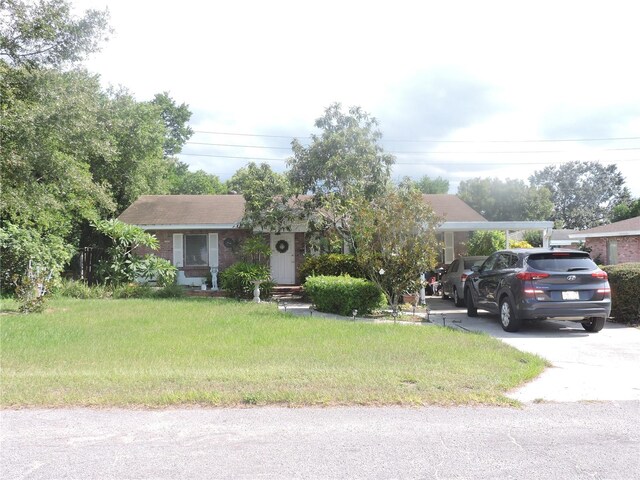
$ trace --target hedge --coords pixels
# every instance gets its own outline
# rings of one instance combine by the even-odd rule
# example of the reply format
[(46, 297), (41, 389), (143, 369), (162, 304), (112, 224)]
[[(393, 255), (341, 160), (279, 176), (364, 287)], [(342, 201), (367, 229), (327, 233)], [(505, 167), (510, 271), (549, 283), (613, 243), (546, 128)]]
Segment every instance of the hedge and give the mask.
[(345, 316), (351, 316), (354, 309), (360, 314), (367, 314), (386, 305), (386, 300), (378, 286), (368, 280), (345, 276), (309, 276), (304, 284), (304, 291), (308, 294), (318, 311), (333, 313)]
[(640, 263), (624, 263), (626, 264), (611, 265), (602, 267), (603, 270), (607, 272), (612, 296), (612, 310), (611, 315), (615, 321), (619, 322), (636, 324), (640, 323)]
[(364, 278), (364, 274), (358, 264), (354, 255), (344, 254), (322, 254), (324, 255), (310, 256), (306, 257), (300, 268), (301, 281), (304, 282), (308, 276), (334, 276), (347, 275), (358, 278)]

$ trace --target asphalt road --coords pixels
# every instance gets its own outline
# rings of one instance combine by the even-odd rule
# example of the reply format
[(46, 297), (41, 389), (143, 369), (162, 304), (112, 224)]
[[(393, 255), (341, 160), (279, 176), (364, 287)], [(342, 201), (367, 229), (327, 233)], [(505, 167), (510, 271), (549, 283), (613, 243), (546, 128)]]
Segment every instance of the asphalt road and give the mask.
[(484, 407), (428, 408), (368, 408), (296, 409), (274, 408), (233, 409), (191, 409), (148, 411), (122, 410), (22, 410), (1, 412), (1, 475), (3, 479), (260, 479), (384, 479), (407, 478), (434, 479), (640, 479), (640, 402), (588, 403), (530, 404), (522, 409)]

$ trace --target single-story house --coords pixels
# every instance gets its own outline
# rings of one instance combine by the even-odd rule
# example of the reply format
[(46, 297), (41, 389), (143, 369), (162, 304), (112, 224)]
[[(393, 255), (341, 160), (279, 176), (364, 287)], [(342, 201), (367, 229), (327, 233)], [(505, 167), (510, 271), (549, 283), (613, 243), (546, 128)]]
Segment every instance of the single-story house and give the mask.
[(575, 238), (579, 236), (585, 238), (585, 247), (590, 248), (592, 258), (598, 263), (608, 265), (631, 262), (640, 262), (640, 216), (581, 231), (575, 235), (570, 235), (570, 237)]
[[(161, 247), (156, 254), (172, 262), (178, 269), (178, 284), (198, 286), (205, 282), (209, 272), (214, 275), (238, 261), (233, 247), (253, 233), (239, 226), (244, 214), (245, 201), (242, 195), (146, 195), (140, 197), (117, 218), (123, 222), (139, 226), (158, 238)], [(449, 264), (458, 256), (466, 253), (464, 244), (470, 233), (476, 230), (491, 230), (500, 229), (508, 232), (521, 229), (533, 229), (542, 230), (547, 241), (550, 236), (552, 222), (490, 222), (455, 195), (445, 194), (423, 195), (424, 202), (430, 204), (436, 214), (445, 221), (437, 229), (443, 247), (441, 263)], [(271, 248), (270, 266), (272, 277), (276, 283), (284, 285), (299, 283), (299, 269), (308, 250), (305, 238), (306, 226), (301, 224), (293, 227), (289, 232), (267, 233)]]

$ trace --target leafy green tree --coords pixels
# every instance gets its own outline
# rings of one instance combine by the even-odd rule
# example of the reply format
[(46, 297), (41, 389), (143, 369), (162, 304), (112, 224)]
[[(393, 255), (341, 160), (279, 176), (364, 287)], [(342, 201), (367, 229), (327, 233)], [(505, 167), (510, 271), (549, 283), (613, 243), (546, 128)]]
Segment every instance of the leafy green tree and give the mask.
[(291, 188), (286, 176), (273, 171), (269, 165), (265, 163), (258, 165), (251, 161), (247, 166), (238, 170), (227, 183), (227, 189), (231, 192), (242, 194), (246, 202), (243, 224), (247, 227), (278, 231), (288, 228), (297, 217), (296, 210), (290, 200)]
[(514, 179), (482, 178), (477, 177), (460, 183), (458, 190), (458, 196), (487, 219), (491, 221), (545, 220), (553, 215), (553, 205), (550, 199), (550, 192), (545, 187), (535, 187), (526, 185), (523, 181)]
[(501, 231), (475, 231), (468, 240), (467, 247), (468, 255), (473, 256), (486, 256), (490, 255), (496, 251), (505, 248), (506, 242), (505, 232)]
[(184, 145), (194, 133), (188, 123), (191, 117), (191, 112), (186, 104), (177, 105), (175, 101), (169, 96), (168, 92), (164, 92), (156, 95), (151, 103), (160, 109), (160, 115), (166, 127), (166, 133), (163, 148), (164, 156), (169, 157), (173, 156), (181, 152)]
[(640, 198), (634, 200), (624, 201), (620, 203), (612, 208), (612, 212), (611, 221), (616, 222), (635, 217), (640, 216)]
[(359, 107), (351, 107), (347, 113), (343, 113), (340, 103), (335, 103), (326, 109), (324, 115), (316, 120), (315, 126), (323, 131), (320, 135), (312, 134), (310, 145), (306, 146), (294, 139), (292, 143), (293, 156), (287, 162), (290, 169), (288, 175), (294, 191), (311, 196), (300, 198), (298, 202), (308, 213), (315, 215), (315, 229), (321, 231), (332, 229), (338, 232), (344, 238), (348, 238), (349, 222), (353, 201), (361, 198), (372, 200), (383, 194), (389, 183), (390, 170), (395, 160), (393, 156), (385, 153), (379, 143), (382, 135), (377, 128), (377, 121)]
[(352, 231), (357, 261), (371, 281), (378, 285), (385, 295), (389, 304), (396, 307), (403, 292), (417, 290), (420, 274), (435, 267), (439, 251), (439, 246), (435, 233), (435, 227), (440, 221), (429, 206), (422, 201), (421, 193), (410, 189), (393, 188), (372, 200), (361, 199), (353, 213)]
[(421, 192), (425, 194), (447, 194), (449, 190), (449, 180), (439, 177), (435, 178), (431, 178), (425, 174), (422, 178), (415, 182), (415, 187)]
[(168, 184), (169, 182), (169, 193), (174, 194), (204, 195), (223, 194), (228, 191), (224, 183), (220, 181), (219, 177), (201, 170), (194, 172), (189, 171), (186, 163), (177, 161), (169, 165)]
[(107, 11), (87, 10), (82, 18), (71, 16), (71, 3), (64, 0), (41, 0), (37, 2), (28, 2), (20, 0), (0, 0), (0, 56), (13, 65), (23, 65), (31, 67), (51, 66), (55, 67), (81, 60), (88, 54), (97, 51), (101, 42), (109, 32)]
[(540, 171), (536, 171), (529, 179), (532, 186), (545, 187), (551, 192), (551, 199), (555, 208), (553, 219), (564, 228), (586, 229), (607, 223), (611, 220), (613, 207), (630, 199), (629, 190), (624, 186), (625, 180), (615, 164), (609, 165), (603, 165), (598, 162), (587, 162), (575, 161), (556, 166), (549, 166)]

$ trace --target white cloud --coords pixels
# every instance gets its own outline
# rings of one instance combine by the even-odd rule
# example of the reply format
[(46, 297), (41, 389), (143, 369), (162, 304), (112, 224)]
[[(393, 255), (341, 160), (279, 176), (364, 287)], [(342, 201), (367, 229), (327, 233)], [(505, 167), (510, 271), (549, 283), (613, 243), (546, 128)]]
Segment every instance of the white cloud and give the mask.
[[(104, 83), (125, 85), (141, 99), (149, 99), (157, 92), (168, 91), (175, 100), (191, 105), (195, 130), (266, 134), (307, 135), (326, 106), (335, 101), (360, 106), (379, 118), (386, 138), (457, 140), (542, 140), (566, 138), (619, 137), (640, 137), (640, 74), (636, 59), (640, 36), (636, 23), (639, 8), (632, 2), (545, 1), (524, 3), (507, 1), (395, 2), (328, 1), (317, 3), (294, 1), (160, 1), (152, 3), (116, 0), (74, 0), (78, 9), (110, 7), (115, 36), (88, 63), (88, 68), (101, 74)], [(430, 153), (399, 156), (394, 176), (442, 175), (450, 178), (454, 187), (462, 179), (485, 175), (524, 178), (551, 162), (594, 159), (618, 164), (635, 196), (640, 196), (640, 150), (611, 150), (615, 148), (640, 148), (640, 141), (536, 143), (437, 143), (411, 144), (411, 150)], [(190, 152), (262, 158), (286, 158), (288, 151), (189, 145)], [(246, 162), (242, 159), (184, 156), (193, 168), (202, 168), (226, 178)], [(288, 147), (288, 138), (227, 137), (198, 134), (191, 140), (199, 142)], [(400, 150), (408, 145), (387, 143), (387, 150)], [(502, 151), (521, 152), (533, 150), (537, 153), (480, 153)], [(275, 169), (285, 168), (283, 162), (271, 162)], [(488, 164), (512, 162), (513, 166)]]

